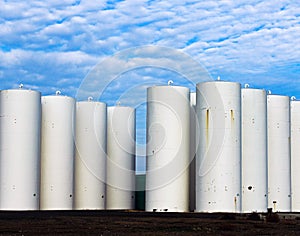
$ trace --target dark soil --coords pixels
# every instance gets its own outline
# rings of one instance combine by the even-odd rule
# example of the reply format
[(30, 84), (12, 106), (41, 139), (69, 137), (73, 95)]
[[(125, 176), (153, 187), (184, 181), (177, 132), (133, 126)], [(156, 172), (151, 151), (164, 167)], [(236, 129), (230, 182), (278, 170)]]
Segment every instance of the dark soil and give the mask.
[(263, 216), (256, 214), (211, 214), (189, 213), (151, 213), (131, 211), (44, 211), (22, 212), (8, 212), (2, 211), (0, 214), (0, 235), (183, 235), (280, 235), (296, 235), (300, 234), (300, 222), (299, 217), (277, 217), (275, 222), (268, 219), (267, 215)]

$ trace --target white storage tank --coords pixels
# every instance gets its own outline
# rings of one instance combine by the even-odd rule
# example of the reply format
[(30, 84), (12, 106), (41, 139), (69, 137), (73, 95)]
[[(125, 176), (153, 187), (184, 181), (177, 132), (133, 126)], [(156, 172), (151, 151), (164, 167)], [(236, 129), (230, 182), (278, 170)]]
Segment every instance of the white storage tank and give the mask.
[(147, 138), (146, 183), (146, 211), (152, 211), (185, 212), (189, 211), (189, 171), (190, 151), (190, 111), (189, 88), (178, 86), (155, 86), (147, 89)]
[(298, 100), (294, 100), (294, 98), (291, 102), (291, 179), (292, 207), (292, 211), (295, 212), (300, 212), (300, 174), (299, 176), (300, 170), (300, 101)]
[(120, 106), (113, 107), (108, 107), (107, 112), (107, 189), (106, 187), (107, 192), (106, 209), (112, 210), (113, 209), (134, 209), (135, 205), (135, 109), (130, 107)]
[(105, 191), (106, 173), (106, 129), (107, 119), (106, 104), (101, 102), (94, 102), (91, 100), (87, 101), (76, 102), (76, 143), (75, 166), (75, 180), (74, 193), (74, 209), (78, 210), (83, 209), (105, 209), (105, 203), (106, 195)]
[(196, 92), (191, 92), (190, 95), (190, 158), (189, 179), (189, 209), (192, 213), (195, 209), (195, 170), (195, 161), (197, 146), (198, 142), (197, 137), (198, 124), (196, 116)]
[(67, 96), (61, 96), (59, 92), (55, 96), (42, 96), (42, 127), (41, 150), (41, 193), (40, 206), (41, 210), (72, 210), (73, 206), (73, 174), (75, 147), (74, 143), (75, 135), (75, 99)]
[(40, 162), (40, 133), (41, 111), (41, 104), (40, 102), (41, 96), (40, 92), (22, 89), (14, 89), (10, 90), (4, 90), (0, 91), (0, 210), (39, 210)]
[(266, 212), (268, 207), (268, 201), (267, 194), (268, 190), (267, 181), (267, 126), (267, 95), (265, 90), (248, 88), (242, 89), (242, 213), (261, 212)]
[(291, 177), (290, 134), (290, 100), (288, 96), (274, 95), (268, 95), (267, 98), (268, 132), (268, 190), (269, 188), (268, 197), (268, 207), (273, 209), (273, 211), (286, 212), (291, 212)]
[(196, 157), (196, 212), (241, 212), (241, 206), (241, 135), (241, 91), (239, 83), (219, 81), (210, 81), (197, 84), (197, 96), (196, 107), (197, 117), (199, 124), (199, 145)]

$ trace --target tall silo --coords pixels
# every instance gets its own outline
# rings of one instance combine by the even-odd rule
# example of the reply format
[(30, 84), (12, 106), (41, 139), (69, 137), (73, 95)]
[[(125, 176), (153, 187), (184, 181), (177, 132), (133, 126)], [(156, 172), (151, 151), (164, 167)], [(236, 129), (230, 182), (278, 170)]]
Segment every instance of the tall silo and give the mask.
[(146, 211), (154, 211), (185, 212), (189, 211), (189, 186), (190, 136), (190, 111), (189, 88), (178, 86), (154, 86), (147, 89), (147, 146), (146, 175)]
[(197, 84), (197, 96), (196, 107), (197, 117), (199, 124), (199, 145), (196, 156), (196, 212), (241, 212), (241, 143), (241, 92), (239, 83), (219, 81), (210, 81)]
[(265, 90), (246, 88), (242, 90), (242, 212), (246, 213), (255, 212), (267, 212), (268, 202), (267, 194), (268, 190), (267, 181), (267, 117), (267, 96)]
[(75, 133), (75, 99), (67, 96), (62, 96), (57, 93), (57, 95), (51, 96), (42, 96), (42, 123), (41, 154), (41, 193), (40, 206), (41, 210), (72, 210), (73, 206), (73, 174), (75, 147), (74, 143)]
[(197, 136), (198, 124), (196, 116), (196, 92), (191, 92), (190, 95), (190, 158), (189, 179), (189, 209), (192, 213), (195, 209), (195, 200), (196, 196), (195, 189), (195, 173), (196, 171), (195, 166), (195, 162), (197, 146), (198, 140), (197, 141)]
[(108, 107), (107, 112), (107, 183), (106, 187), (107, 192), (106, 209), (134, 209), (135, 204), (135, 109), (130, 107), (120, 106), (113, 107)]
[(267, 95), (267, 107), (268, 129), (268, 190), (269, 188), (268, 197), (268, 207), (273, 209), (273, 211), (286, 212), (291, 211), (291, 166), (290, 145), (290, 101), (288, 96), (274, 95)]
[(298, 100), (292, 100), (291, 103), (291, 179), (292, 207), (292, 211), (295, 212), (300, 212), (300, 180), (299, 176), (300, 170), (300, 101)]
[(0, 210), (39, 210), (39, 201), (40, 195), (39, 191), (40, 183), (40, 133), (41, 111), (41, 96), (40, 92), (22, 89), (14, 89), (10, 90), (4, 90), (0, 91)]
[(106, 104), (101, 102), (95, 102), (91, 101), (82, 101), (76, 103), (76, 145), (75, 164), (74, 207), (75, 210), (84, 209), (105, 209), (105, 203), (106, 195), (105, 191), (106, 171), (106, 118), (107, 120)]

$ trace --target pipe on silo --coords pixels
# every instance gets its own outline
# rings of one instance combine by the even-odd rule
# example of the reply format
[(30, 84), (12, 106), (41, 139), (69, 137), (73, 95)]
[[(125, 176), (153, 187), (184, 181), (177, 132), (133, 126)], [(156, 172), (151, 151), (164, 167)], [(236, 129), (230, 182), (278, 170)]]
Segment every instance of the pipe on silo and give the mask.
[(74, 139), (75, 137), (75, 99), (70, 97), (57, 94), (56, 96), (42, 96), (42, 122), (41, 155), (41, 193), (40, 206), (41, 210), (73, 210), (74, 159), (75, 151)]
[(288, 96), (274, 95), (267, 95), (267, 108), (268, 130), (268, 190), (269, 188), (268, 197), (268, 208), (273, 208), (273, 211), (284, 212), (291, 212), (291, 166), (290, 143), (290, 100)]
[(197, 117), (199, 124), (199, 145), (196, 157), (196, 212), (241, 212), (241, 206), (241, 135), (241, 92), (239, 83), (219, 81), (210, 81), (197, 84), (197, 96), (196, 107)]
[(154, 86), (147, 89), (147, 138), (146, 183), (146, 211), (171, 212), (185, 212), (189, 211), (189, 174), (190, 148), (190, 112), (189, 89), (185, 87), (175, 86)]
[(91, 209), (105, 209), (106, 191), (105, 192), (106, 172), (106, 131), (107, 119), (106, 104), (101, 102), (94, 102), (90, 100), (88, 101), (76, 102), (76, 144), (75, 163), (74, 205), (74, 209), (78, 210)]
[(41, 104), (40, 102), (41, 96), (40, 92), (30, 90), (17, 89), (5, 90), (0, 91), (0, 210), (39, 210), (39, 201), (40, 195), (39, 191), (40, 179), (40, 133), (41, 111)]
[(265, 90), (246, 88), (242, 90), (242, 213), (261, 212), (266, 212), (268, 207), (268, 200), (267, 193), (268, 193), (267, 166), (267, 95)]
[(108, 107), (107, 116), (107, 189), (107, 196), (106, 209), (112, 210), (113, 209), (134, 209), (135, 205), (135, 109), (130, 107), (118, 106), (113, 107)]

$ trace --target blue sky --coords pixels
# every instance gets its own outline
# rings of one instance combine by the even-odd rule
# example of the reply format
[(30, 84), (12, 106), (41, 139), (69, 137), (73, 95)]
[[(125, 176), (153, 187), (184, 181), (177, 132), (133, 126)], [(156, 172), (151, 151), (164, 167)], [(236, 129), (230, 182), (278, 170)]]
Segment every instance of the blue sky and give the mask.
[[(203, 66), (215, 80), (219, 75), (222, 80), (235, 81), (242, 84), (249, 83), (252, 87), (269, 89), (274, 94), (279, 94), (300, 97), (300, 2), (296, 0), (285, 0), (263, 1), (259, 0), (235, 1), (227, 0), (211, 1), (185, 0), (161, 1), (157, 0), (101, 1), (78, 0), (26, 1), (8, 1), (0, 1), (0, 89), (17, 88), (19, 83), (23, 83), (25, 88), (37, 89), (44, 95), (52, 94), (59, 89), (64, 94), (75, 97), (82, 82), (95, 67), (99, 63), (123, 50), (148, 45), (172, 48), (186, 54)], [(189, 84), (179, 75), (169, 70), (149, 67), (129, 71), (118, 76), (108, 87), (101, 99), (113, 106), (130, 88), (135, 86), (137, 80), (143, 79), (144, 88), (153, 84), (165, 83), (171, 78), (177, 85), (188, 85), (193, 91), (193, 86)], [(145, 117), (140, 113), (140, 134), (144, 129), (142, 122)], [(139, 143), (143, 143), (143, 135), (138, 134)], [(140, 162), (139, 170), (144, 164)]]

